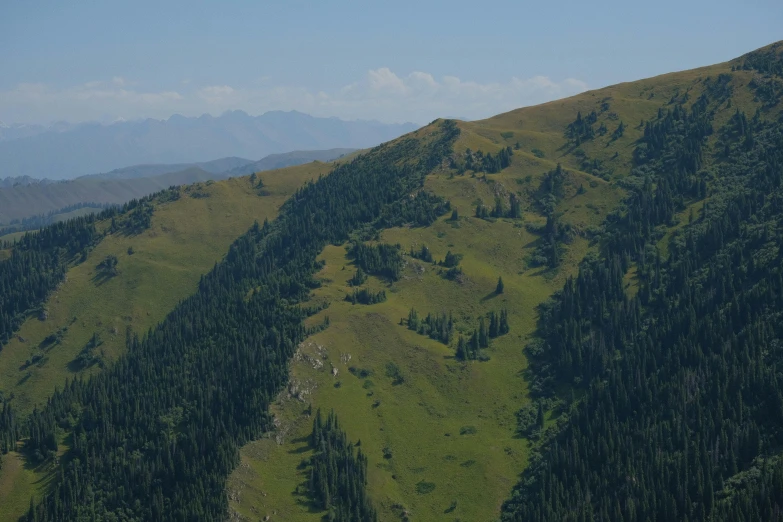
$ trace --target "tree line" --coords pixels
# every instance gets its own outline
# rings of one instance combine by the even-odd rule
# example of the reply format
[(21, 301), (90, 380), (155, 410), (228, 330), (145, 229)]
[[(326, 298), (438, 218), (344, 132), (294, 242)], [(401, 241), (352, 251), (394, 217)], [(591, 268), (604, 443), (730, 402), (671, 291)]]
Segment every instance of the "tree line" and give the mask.
[(318, 307), (306, 307), (307, 296), (318, 285), (313, 276), (321, 265), (315, 260), (325, 245), (345, 242), (353, 231), (384, 226), (390, 218), (407, 220), (419, 214), (421, 201), (429, 201), (436, 213), (446, 205), (432, 196), (412, 204), (411, 194), (421, 190), (425, 174), (441, 163), (459, 131), (453, 121), (440, 122), (423, 155), (416, 155), (423, 143), (411, 137), (382, 145), (300, 188), (282, 207), (277, 220), (256, 225), (234, 242), (224, 260), (201, 279), (196, 293), (177, 306), (164, 321), (142, 338), (128, 336), (128, 353), (105, 371), (87, 380), (75, 379), (32, 414), (26, 427), (29, 449), (46, 448), (52, 434), (70, 434), (73, 440), (67, 461), (60, 464), (59, 478), (49, 494), (30, 508), (28, 520), (204, 520), (224, 518), (227, 507), (224, 480), (238, 462), (238, 447), (273, 427), (267, 407), (288, 380), (288, 360), (306, 333), (302, 320)]
[[(756, 119), (744, 132), (736, 133), (736, 119), (719, 128), (718, 157), (711, 160), (705, 149), (717, 104), (703, 95), (689, 107), (677, 105), (646, 124), (644, 137), (637, 146), (632, 186), (624, 210), (608, 216), (600, 254), (586, 258), (577, 277), (568, 279), (562, 290), (541, 308), (538, 339), (527, 347), (534, 376), (532, 391), (539, 402), (541, 415), (525, 410), (526, 425), (543, 424), (543, 404), (550, 404), (559, 419), (544, 431), (542, 445), (503, 510), (502, 520), (625, 521), (665, 520), (718, 521), (783, 520), (783, 461), (779, 452), (783, 438), (783, 295), (782, 222), (783, 121)], [(710, 197), (701, 212), (672, 237), (665, 256), (658, 246), (660, 227), (675, 225), (675, 214), (696, 202), (706, 192), (692, 188), (706, 178)], [(624, 277), (635, 266), (639, 291), (628, 294)]]
[(359, 447), (356, 451), (354, 444), (349, 442), (345, 432), (340, 427), (336, 416), (333, 410), (324, 420), (318, 408), (313, 424), (310, 442), (316, 453), (310, 460), (310, 491), (319, 508), (328, 511), (325, 520), (337, 522), (373, 522), (379, 519), (366, 491), (368, 460)]

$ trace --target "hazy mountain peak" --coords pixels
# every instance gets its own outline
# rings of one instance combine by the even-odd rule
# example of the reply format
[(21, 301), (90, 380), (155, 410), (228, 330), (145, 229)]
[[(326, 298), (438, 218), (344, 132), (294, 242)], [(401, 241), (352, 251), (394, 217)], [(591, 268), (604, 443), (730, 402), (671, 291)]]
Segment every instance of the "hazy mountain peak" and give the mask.
[(99, 172), (107, 172), (129, 165), (195, 163), (207, 161), (217, 157), (259, 157), (296, 150), (322, 150), (338, 148), (366, 148), (397, 137), (418, 127), (413, 124), (390, 124), (366, 121), (347, 121), (335, 118), (316, 117), (297, 111), (270, 111), (256, 117), (241, 110), (233, 110), (216, 117), (208, 114), (192, 117), (175, 114), (165, 120), (148, 119), (113, 123), (87, 122), (76, 124), (59, 122), (47, 127), (38, 126), (23, 130), (0, 128), (0, 176), (28, 176), (36, 178), (66, 179)]

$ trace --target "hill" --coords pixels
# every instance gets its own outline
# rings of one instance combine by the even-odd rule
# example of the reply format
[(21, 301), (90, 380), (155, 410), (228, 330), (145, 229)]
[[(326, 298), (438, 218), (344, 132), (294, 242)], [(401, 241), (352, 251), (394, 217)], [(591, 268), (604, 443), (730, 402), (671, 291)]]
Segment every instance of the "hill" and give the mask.
[(238, 166), (227, 171), (228, 176), (243, 176), (258, 172), (283, 168), (315, 161), (331, 161), (342, 157), (356, 151), (358, 149), (342, 148), (334, 148), (336, 149), (305, 151), (294, 151), (286, 153), (274, 154), (267, 156), (256, 162)]
[(4, 188), (11, 187), (18, 185), (27, 185), (39, 183), (48, 183), (52, 180), (44, 180), (28, 177), (30, 176), (20, 176), (18, 177), (8, 177), (0, 179), (0, 188)]
[(172, 186), (210, 180), (218, 180), (315, 161), (331, 161), (355, 149), (330, 149), (322, 151), (296, 151), (288, 153), (271, 155), (254, 162), (240, 158), (226, 158), (193, 164), (138, 165), (115, 170), (107, 173), (79, 177), (74, 180), (57, 182), (19, 183), (0, 189), (0, 238), (7, 233), (34, 229), (49, 223), (58, 221), (77, 208), (98, 209), (108, 205), (122, 204), (136, 198), (140, 198)]
[(194, 167), (213, 174), (221, 174), (240, 167), (253, 163), (253, 161), (242, 158), (234, 157), (228, 157), (206, 162), (173, 164), (151, 164), (135, 165), (118, 169), (105, 173), (93, 174), (80, 177), (82, 178), (115, 179), (130, 179), (152, 177), (168, 173), (180, 171)]
[(206, 115), (196, 118), (175, 115), (166, 120), (152, 120), (119, 122), (108, 125), (87, 123), (52, 129), (29, 136), (0, 141), (0, 177), (28, 175), (36, 178), (69, 179), (98, 172), (105, 172), (131, 165), (205, 162), (220, 157), (244, 157), (255, 158), (295, 150), (320, 150), (338, 147), (365, 148), (388, 140), (417, 128), (412, 124), (388, 124), (372, 121), (345, 121), (334, 118), (317, 118), (302, 113), (273, 111), (259, 116), (251, 116), (241, 111), (232, 111), (217, 117)]
[[(783, 495), (781, 360), (782, 260), (783, 44), (774, 44), (727, 63), (619, 85), (476, 122), (440, 121), (333, 166), (314, 162), (261, 176), (262, 188), (244, 178), (164, 192), (138, 206), (45, 230), (4, 251), (5, 287), (34, 304), (18, 313), (4, 303), (6, 343), (0, 354), (4, 403), (0, 420), (0, 442), (7, 451), (0, 473), (0, 499), (8, 517), (23, 514), (35, 493), (34, 518), (43, 521), (100, 515), (149, 520), (216, 518), (306, 520), (323, 518), (373, 520), (782, 520)], [(218, 226), (226, 218), (231, 234), (222, 245), (185, 232), (191, 225)], [(157, 270), (185, 270), (188, 282), (168, 291)], [(279, 197), (273, 208), (258, 206), (258, 192)], [(236, 201), (246, 201), (248, 214), (232, 222)], [(204, 261), (188, 267), (190, 250)], [(69, 376), (93, 375), (62, 387)], [(232, 196), (203, 195), (220, 187)], [(64, 272), (57, 259), (72, 260)]]

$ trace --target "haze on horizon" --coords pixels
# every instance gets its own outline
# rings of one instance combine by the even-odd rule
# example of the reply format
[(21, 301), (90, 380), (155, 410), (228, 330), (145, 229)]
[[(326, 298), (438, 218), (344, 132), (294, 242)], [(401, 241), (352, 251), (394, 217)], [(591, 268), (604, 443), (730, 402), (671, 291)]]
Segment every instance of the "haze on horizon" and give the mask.
[(256, 115), (275, 110), (296, 110), (316, 116), (422, 124), (438, 117), (478, 118), (616, 83), (723, 61), (781, 38), (783, 11), (774, 0), (751, 0), (736, 10), (736, 3), (699, 1), (685, 12), (672, 0), (644, 4), (610, 1), (598, 6), (588, 3), (530, 3), (499, 1), (490, 6), (464, 2), (397, 2), (380, 6), (354, 2), (211, 2), (178, 0), (162, 3), (140, 0), (132, 3), (84, 2), (69, 6), (51, 1), (5, 3), (0, 9), (0, 121), (45, 124), (60, 120), (109, 122), (119, 119), (169, 118), (172, 114), (195, 116), (241, 110)]

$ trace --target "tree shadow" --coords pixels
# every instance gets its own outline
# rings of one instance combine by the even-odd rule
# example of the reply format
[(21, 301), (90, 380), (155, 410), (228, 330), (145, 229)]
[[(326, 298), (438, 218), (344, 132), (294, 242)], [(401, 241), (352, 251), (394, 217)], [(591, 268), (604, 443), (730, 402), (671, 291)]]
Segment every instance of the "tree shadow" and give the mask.
[(493, 291), (481, 298), (480, 302), (483, 303), (489, 301), (498, 297), (503, 294), (499, 294), (495, 291)]
[(309, 440), (305, 437), (300, 438), (292, 440), (291, 443), (293, 444), (305, 442), (297, 447), (291, 449), (286, 452), (289, 454), (303, 454), (312, 449), (309, 444)]
[(115, 277), (117, 274), (110, 273), (101, 271), (96, 273), (91, 279), (94, 285), (98, 287), (102, 286), (104, 284)]

